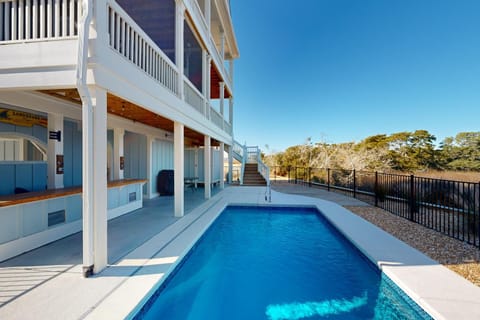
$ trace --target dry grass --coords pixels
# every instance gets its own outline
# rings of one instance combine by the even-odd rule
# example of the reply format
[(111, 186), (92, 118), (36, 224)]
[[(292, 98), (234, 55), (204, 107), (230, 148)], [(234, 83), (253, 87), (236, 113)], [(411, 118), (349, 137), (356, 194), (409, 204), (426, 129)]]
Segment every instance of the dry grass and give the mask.
[(400, 217), (394, 215), (382, 209), (374, 207), (366, 206), (359, 207), (353, 206), (346, 206), (346, 208), (401, 240), (442, 264), (478, 286), (480, 286), (480, 250), (473, 246), (442, 234), (433, 230), (429, 229)]
[(435, 171), (431, 171), (423, 172), (415, 172), (414, 175), (420, 177), (430, 178), (437, 179), (450, 180), (466, 182), (472, 182), (476, 183), (480, 182), (480, 172), (475, 172), (453, 171)]

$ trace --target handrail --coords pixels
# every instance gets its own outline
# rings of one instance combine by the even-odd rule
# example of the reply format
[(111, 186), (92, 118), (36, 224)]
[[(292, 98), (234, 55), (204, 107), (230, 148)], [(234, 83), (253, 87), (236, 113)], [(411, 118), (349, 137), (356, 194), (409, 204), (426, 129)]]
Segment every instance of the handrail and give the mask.
[(269, 194), (272, 192), (268, 190), (270, 187), (270, 169), (261, 159), (261, 150), (256, 146), (250, 146), (242, 145), (236, 141), (234, 141), (233, 146), (233, 153), (238, 156), (237, 161), (239, 157), (241, 160), (241, 172), (240, 174), (241, 184), (243, 184), (243, 176), (246, 163), (257, 163), (258, 167), (258, 171), (262, 176), (265, 180), (267, 184), (267, 192)]

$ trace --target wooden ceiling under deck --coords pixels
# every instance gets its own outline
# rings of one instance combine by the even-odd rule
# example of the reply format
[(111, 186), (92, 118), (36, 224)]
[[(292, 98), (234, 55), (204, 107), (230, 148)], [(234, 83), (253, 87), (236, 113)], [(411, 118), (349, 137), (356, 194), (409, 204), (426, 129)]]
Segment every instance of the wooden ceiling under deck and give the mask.
[[(107, 109), (108, 113), (114, 115), (150, 126), (156, 128), (164, 130), (173, 134), (174, 128), (174, 122), (128, 101), (107, 92)], [(40, 92), (65, 100), (76, 103), (81, 107), (81, 101), (77, 89), (58, 89), (56, 90), (41, 90)], [(190, 146), (204, 146), (204, 135), (187, 127), (184, 127), (185, 145)], [(219, 142), (213, 139), (212, 140), (212, 146), (219, 146)]]

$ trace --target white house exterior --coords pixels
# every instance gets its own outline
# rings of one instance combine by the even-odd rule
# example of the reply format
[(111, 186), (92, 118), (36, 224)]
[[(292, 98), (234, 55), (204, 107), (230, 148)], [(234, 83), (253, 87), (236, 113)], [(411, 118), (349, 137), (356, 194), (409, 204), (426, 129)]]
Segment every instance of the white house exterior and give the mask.
[[(82, 229), (84, 275), (100, 272), (107, 264), (107, 220), (140, 207), (144, 196), (149, 198), (157, 196), (156, 176), (161, 169), (174, 170), (175, 216), (184, 216), (184, 179), (189, 176), (201, 177), (199, 182), (205, 184), (205, 197), (210, 198), (212, 182), (224, 183), (223, 151), (233, 152), (233, 60), (239, 56), (228, 0), (1, 0), (0, 5), (0, 261)], [(34, 191), (38, 198), (9, 203), (9, 199), (19, 199), (15, 191)]]

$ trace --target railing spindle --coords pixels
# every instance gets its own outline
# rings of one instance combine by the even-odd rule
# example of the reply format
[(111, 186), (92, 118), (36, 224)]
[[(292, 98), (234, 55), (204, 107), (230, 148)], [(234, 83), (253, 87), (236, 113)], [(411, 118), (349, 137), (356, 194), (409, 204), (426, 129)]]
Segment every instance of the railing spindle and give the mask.
[(18, 20), (17, 13), (17, 1), (12, 1), (11, 6), (11, 40), (17, 40), (17, 24)]
[(40, 0), (39, 9), (39, 38), (44, 38), (46, 35), (46, 7), (45, 0)]
[(68, 36), (74, 36), (75, 34), (75, 28), (74, 30), (75, 25), (75, 21), (77, 21), (75, 14), (75, 0), (69, 0), (69, 19)]
[(38, 31), (38, 20), (40, 12), (39, 11), (38, 0), (33, 0), (32, 3), (32, 39), (36, 40), (39, 36)]
[(68, 4), (68, 0), (61, 0), (61, 23), (62, 21), (61, 28), (61, 36), (65, 37), (68, 36), (67, 29), (67, 16)]
[(54, 7), (54, 19), (55, 23), (54, 26), (54, 36), (56, 37), (60, 37), (61, 35), (61, 24), (60, 11), (61, 13), (60, 2), (62, 0), (55, 0)]

